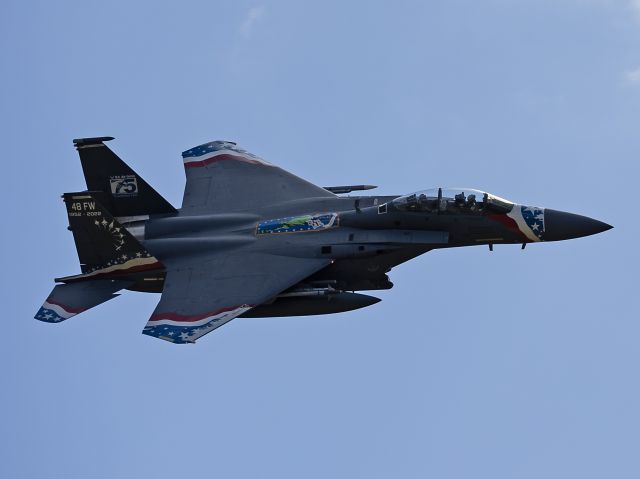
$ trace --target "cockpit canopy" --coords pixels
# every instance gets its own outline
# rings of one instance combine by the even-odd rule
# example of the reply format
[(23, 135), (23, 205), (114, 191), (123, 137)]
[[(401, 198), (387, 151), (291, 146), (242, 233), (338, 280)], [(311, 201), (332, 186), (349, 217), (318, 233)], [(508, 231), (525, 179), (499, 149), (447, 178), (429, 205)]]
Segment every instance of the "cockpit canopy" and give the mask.
[(400, 211), (415, 212), (481, 212), (488, 209), (492, 211), (505, 213), (512, 210), (514, 203), (489, 193), (474, 189), (466, 188), (432, 188), (401, 196), (391, 201), (390, 205), (395, 209)]

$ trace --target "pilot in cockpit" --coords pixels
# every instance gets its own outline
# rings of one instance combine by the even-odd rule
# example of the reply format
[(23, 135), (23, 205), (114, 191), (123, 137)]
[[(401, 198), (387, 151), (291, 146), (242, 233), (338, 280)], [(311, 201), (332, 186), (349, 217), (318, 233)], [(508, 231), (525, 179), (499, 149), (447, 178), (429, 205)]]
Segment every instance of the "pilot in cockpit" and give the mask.
[(404, 211), (421, 212), (419, 211), (430, 212), (437, 211), (441, 213), (447, 212), (452, 213), (474, 212), (476, 213), (483, 212), (487, 207), (494, 211), (507, 212), (512, 208), (513, 203), (482, 191), (471, 189), (446, 189), (439, 188), (437, 189), (425, 190), (396, 198), (390, 203), (397, 209)]

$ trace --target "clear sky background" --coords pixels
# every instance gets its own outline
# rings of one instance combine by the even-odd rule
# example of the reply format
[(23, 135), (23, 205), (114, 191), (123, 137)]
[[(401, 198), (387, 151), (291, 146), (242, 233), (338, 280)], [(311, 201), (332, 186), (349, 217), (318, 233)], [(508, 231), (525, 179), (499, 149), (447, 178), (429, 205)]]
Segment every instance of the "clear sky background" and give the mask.
[[(4, 1), (0, 4), (1, 136), (3, 160), (2, 304), (0, 476), (8, 478), (219, 477), (329, 478), (640, 478), (640, 329), (637, 298), (640, 119), (640, 2), (623, 0), (504, 0), (261, 2)], [(53, 286), (52, 277), (80, 272), (60, 193), (85, 188), (72, 137), (115, 135), (110, 146), (177, 207), (185, 184), (180, 152), (209, 140), (227, 139), (319, 185), (365, 183), (380, 185), (379, 194), (400, 194), (439, 185), (477, 187), (519, 202), (585, 214), (615, 225), (615, 229), (586, 239), (529, 246), (524, 252), (516, 245), (431, 252), (391, 271), (395, 289), (377, 294), (384, 301), (370, 308), (345, 314), (306, 318), (238, 319), (190, 346), (177, 346), (139, 334), (159, 297), (131, 292), (57, 326), (32, 319)]]

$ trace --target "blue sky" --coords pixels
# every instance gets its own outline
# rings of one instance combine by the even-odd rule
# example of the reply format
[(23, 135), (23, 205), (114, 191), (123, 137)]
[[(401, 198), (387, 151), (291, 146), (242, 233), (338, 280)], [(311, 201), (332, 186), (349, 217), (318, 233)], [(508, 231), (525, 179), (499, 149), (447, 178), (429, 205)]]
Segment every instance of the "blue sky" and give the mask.
[[(1, 126), (5, 171), (5, 228), (2, 236), (4, 327), (0, 476), (5, 477), (252, 477), (631, 478), (639, 477), (640, 403), (637, 286), (638, 187), (640, 136), (640, 2), (621, 0), (322, 2), (90, 2), (9, 2), (0, 5)], [(53, 285), (52, 278), (80, 271), (59, 194), (85, 188), (72, 137), (115, 135), (111, 146), (174, 205), (179, 206), (185, 181), (179, 152), (206, 141), (225, 138), (319, 185), (359, 183), (380, 184), (379, 194), (399, 194), (439, 185), (478, 187), (513, 200), (592, 216), (616, 226), (605, 234), (573, 241), (520, 247), (473, 248), (431, 252), (391, 272), (394, 289), (377, 294), (384, 301), (361, 311), (321, 318), (238, 319), (192, 346), (176, 346), (139, 334), (159, 298), (132, 292), (56, 326), (31, 319)]]

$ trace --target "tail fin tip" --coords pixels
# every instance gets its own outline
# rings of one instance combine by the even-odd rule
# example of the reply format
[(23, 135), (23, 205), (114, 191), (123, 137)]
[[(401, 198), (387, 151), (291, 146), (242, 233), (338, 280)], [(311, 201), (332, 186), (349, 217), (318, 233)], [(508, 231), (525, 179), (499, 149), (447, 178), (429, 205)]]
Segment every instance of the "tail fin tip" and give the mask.
[(103, 137), (93, 137), (81, 138), (73, 139), (73, 143), (76, 148), (80, 148), (85, 146), (98, 145), (108, 141), (114, 140), (116, 138), (109, 136), (105, 136)]

